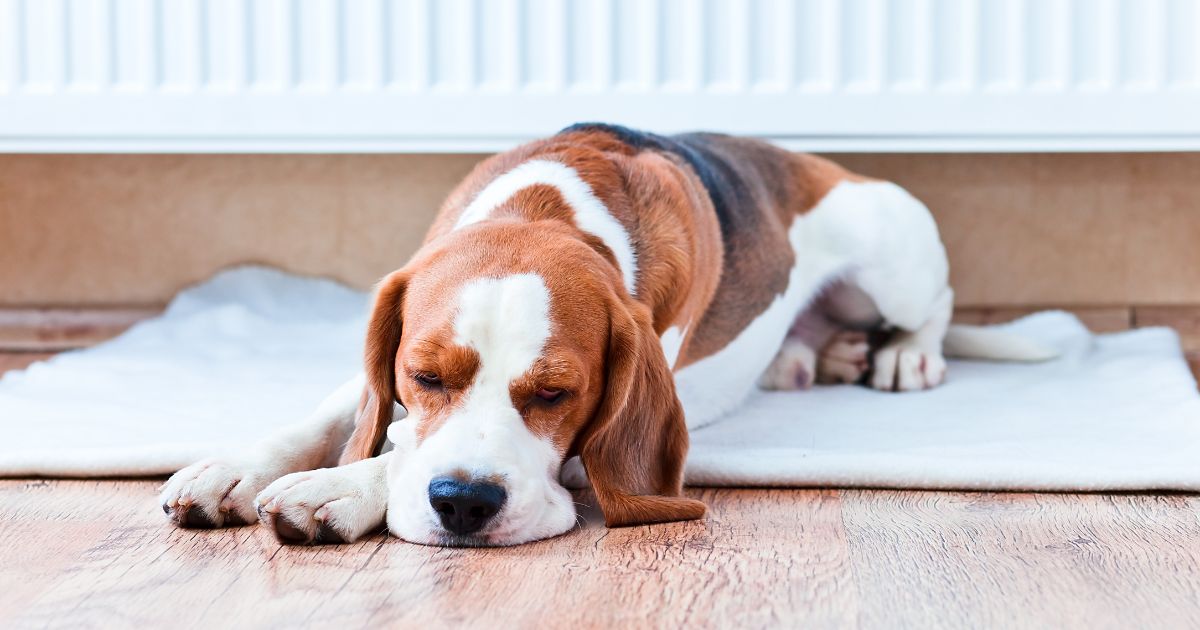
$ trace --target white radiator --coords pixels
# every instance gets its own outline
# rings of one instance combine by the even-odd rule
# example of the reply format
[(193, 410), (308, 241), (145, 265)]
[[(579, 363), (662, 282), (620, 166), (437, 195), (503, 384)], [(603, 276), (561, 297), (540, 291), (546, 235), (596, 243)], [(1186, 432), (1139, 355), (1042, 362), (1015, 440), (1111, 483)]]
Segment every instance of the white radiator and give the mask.
[(813, 150), (1200, 150), (1200, 0), (0, 0), (0, 151), (468, 151), (500, 149), (580, 120), (610, 121), (663, 132), (708, 129), (761, 136)]

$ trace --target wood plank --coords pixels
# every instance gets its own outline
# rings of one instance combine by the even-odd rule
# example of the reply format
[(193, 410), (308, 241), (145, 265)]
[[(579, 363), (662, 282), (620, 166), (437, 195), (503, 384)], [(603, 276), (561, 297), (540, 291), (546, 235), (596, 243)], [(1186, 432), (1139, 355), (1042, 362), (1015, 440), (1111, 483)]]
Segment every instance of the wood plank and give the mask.
[(999, 628), (1196, 627), (1200, 622), (1200, 524), (1195, 503), (1183, 495), (1023, 494), (885, 492), (857, 491), (844, 493), (845, 516), (864, 627), (962, 628), (967, 627)]
[(1137, 326), (1165, 326), (1173, 328), (1178, 333), (1190, 367), (1194, 376), (1200, 383), (1200, 306), (1139, 306), (1134, 308), (1134, 321)]
[(10, 370), (17, 370), (25, 368), (32, 363), (50, 358), (55, 353), (27, 352), (14, 353), (12, 352), (0, 352), (0, 376)]
[(953, 319), (955, 323), (981, 325), (1005, 323), (1033, 313), (1048, 310), (1065, 310), (1075, 315), (1094, 333), (1118, 332), (1130, 329), (1133, 325), (1132, 309), (1127, 307), (1056, 307), (1052, 306), (1038, 307), (1033, 306), (1009, 307), (966, 307), (955, 307)]
[(138, 322), (158, 314), (162, 309), (158, 307), (126, 307), (122, 308), (0, 308), (0, 349), (7, 350), (48, 352), (89, 346), (114, 337)]
[(1173, 328), (1179, 333), (1182, 344), (1186, 351), (1193, 352), (1200, 352), (1200, 306), (1137, 306), (1134, 310), (1135, 323), (1139, 326), (1165, 326)]
[(260, 527), (205, 531), (169, 528), (154, 501), (158, 481), (42, 481), (0, 480), (0, 581), (10, 586), (0, 592), (0, 625), (7, 627), (289, 627), (293, 626), (634, 627), (1196, 627), (1200, 622), (1200, 499), (1183, 495), (946, 493), (930, 492), (704, 489), (688, 491), (709, 503), (711, 512), (706, 521), (604, 530), (589, 496), (581, 496), (585, 525), (561, 538), (505, 549), (446, 549), (414, 545), (381, 535), (353, 545), (310, 548), (281, 547)]
[[(5, 585), (0, 591), (0, 625), (8, 627), (14, 615), (47, 590), (57, 584), (87, 550), (101, 544), (109, 528), (99, 523), (52, 523), (26, 521), (14, 523), (6, 522), (0, 526), (0, 543), (6, 551), (2, 553), (4, 563), (0, 568), (0, 583)], [(59, 538), (49, 545), (42, 537), (46, 531), (53, 531)], [(39, 545), (29, 545), (30, 540), (39, 540)]]
[[(303, 548), (281, 547), (260, 527), (205, 532), (169, 528), (153, 501), (155, 482), (105, 482), (104, 492), (96, 493), (96, 482), (54, 481), (33, 485), (17, 481), (0, 481), (0, 520), (18, 523), (28, 547), (61, 546), (57, 538), (70, 527), (89, 531), (90, 547), (63, 549), (56, 579), (36, 579), (0, 616), (8, 626), (107, 627), (228, 624), (235, 620), (239, 626), (347, 625), (504, 627), (654, 625), (663, 627), (749, 625), (844, 627), (853, 625), (858, 613), (842, 525), (840, 496), (835, 491), (693, 490), (713, 510), (707, 521), (607, 530), (588, 506), (583, 527), (556, 539), (508, 549), (444, 549), (414, 545), (381, 535), (351, 546)], [(0, 550), (0, 565), (10, 565), (12, 550)], [(88, 527), (109, 523), (108, 532), (92, 532)], [(23, 568), (10, 566), (10, 577), (21, 578)]]
[[(495, 611), (505, 626), (625, 627), (649, 624), (656, 627), (736, 626), (846, 627), (855, 623), (857, 606), (841, 522), (841, 501), (835, 491), (707, 490), (692, 493), (709, 503), (711, 514), (705, 522), (604, 530), (597, 513), (589, 510), (586, 528), (567, 537), (509, 550), (436, 552), (439, 571), (411, 573), (412, 565), (429, 557), (429, 551), (409, 546), (410, 557), (382, 554), (347, 585), (366, 596), (383, 591), (391, 594), (370, 608), (371, 615), (357, 618), (368, 624), (416, 626), (445, 624), (445, 611), (471, 611), (473, 606)], [(488, 628), (493, 620), (472, 611), (449, 621)], [(430, 589), (437, 593), (430, 607), (413, 607), (411, 602), (428, 598)], [(330, 621), (343, 617), (332, 609), (314, 617)], [(432, 588), (438, 581), (454, 585), (446, 590)], [(472, 579), (473, 574), (495, 579)]]

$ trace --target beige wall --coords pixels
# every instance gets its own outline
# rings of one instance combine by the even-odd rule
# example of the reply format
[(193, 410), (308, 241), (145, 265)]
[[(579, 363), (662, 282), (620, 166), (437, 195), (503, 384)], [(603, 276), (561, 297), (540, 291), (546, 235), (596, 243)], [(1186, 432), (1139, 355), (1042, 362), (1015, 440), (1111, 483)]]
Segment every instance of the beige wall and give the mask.
[(930, 206), (938, 220), (951, 259), (952, 277), (960, 305), (1021, 305), (1200, 304), (1200, 153), (1164, 154), (938, 155), (843, 156), (840, 160), (852, 168), (901, 183)]
[(479, 156), (75, 155), (46, 156), (0, 155), (0, 304), (161, 303), (182, 286), (204, 278), (221, 267), (242, 262), (270, 263), (300, 272), (327, 275), (364, 286), (403, 263), (417, 245), (443, 194), (477, 162)]
[[(0, 306), (162, 304), (179, 288), (230, 264), (261, 261), (305, 273), (328, 275), (364, 287), (405, 260), (415, 247), (443, 195), (481, 157), (469, 155), (47, 155), (0, 155)], [(843, 155), (834, 157), (857, 171), (898, 181), (928, 203), (938, 218), (949, 251), (960, 304), (978, 306), (1148, 304), (1200, 304), (1200, 154), (1010, 155)]]

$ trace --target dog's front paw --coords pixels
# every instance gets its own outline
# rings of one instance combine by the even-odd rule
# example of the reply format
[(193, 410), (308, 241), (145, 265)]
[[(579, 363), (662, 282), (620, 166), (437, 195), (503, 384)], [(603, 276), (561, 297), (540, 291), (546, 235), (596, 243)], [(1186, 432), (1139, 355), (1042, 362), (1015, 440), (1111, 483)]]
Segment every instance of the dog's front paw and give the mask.
[(210, 459), (196, 463), (177, 472), (164, 484), (160, 496), (162, 509), (170, 520), (181, 527), (196, 528), (213, 528), (246, 525), (256, 521), (254, 496), (273, 479), (269, 468), (254, 462), (222, 459)]
[(260, 521), (274, 532), (280, 542), (287, 544), (347, 543), (380, 529), (384, 521), (387, 500), (385, 467), (375, 458), (343, 466), (290, 474), (277, 480), (261, 492), (255, 500)]

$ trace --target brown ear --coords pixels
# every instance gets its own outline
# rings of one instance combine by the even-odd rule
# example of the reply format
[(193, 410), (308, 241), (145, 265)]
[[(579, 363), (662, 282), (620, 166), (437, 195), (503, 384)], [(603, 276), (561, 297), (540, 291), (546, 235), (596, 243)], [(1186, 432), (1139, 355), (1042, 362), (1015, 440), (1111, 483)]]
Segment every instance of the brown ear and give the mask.
[(605, 517), (606, 525), (613, 526), (695, 519), (702, 517), (706, 509), (702, 502), (681, 497), (683, 469), (688, 446), (688, 436), (681, 405), (676, 394), (673, 378), (650, 322), (650, 313), (645, 307), (627, 298), (614, 301), (607, 361), (606, 390), (595, 415), (580, 439), (579, 453)]
[(402, 302), (408, 276), (402, 269), (389, 275), (379, 285), (368, 325), (365, 352), (366, 393), (359, 410), (355, 428), (343, 452), (340, 463), (344, 464), (376, 456), (381, 448), (388, 426), (393, 420), (394, 402), (398, 402), (395, 387), (395, 363), (402, 332)]

